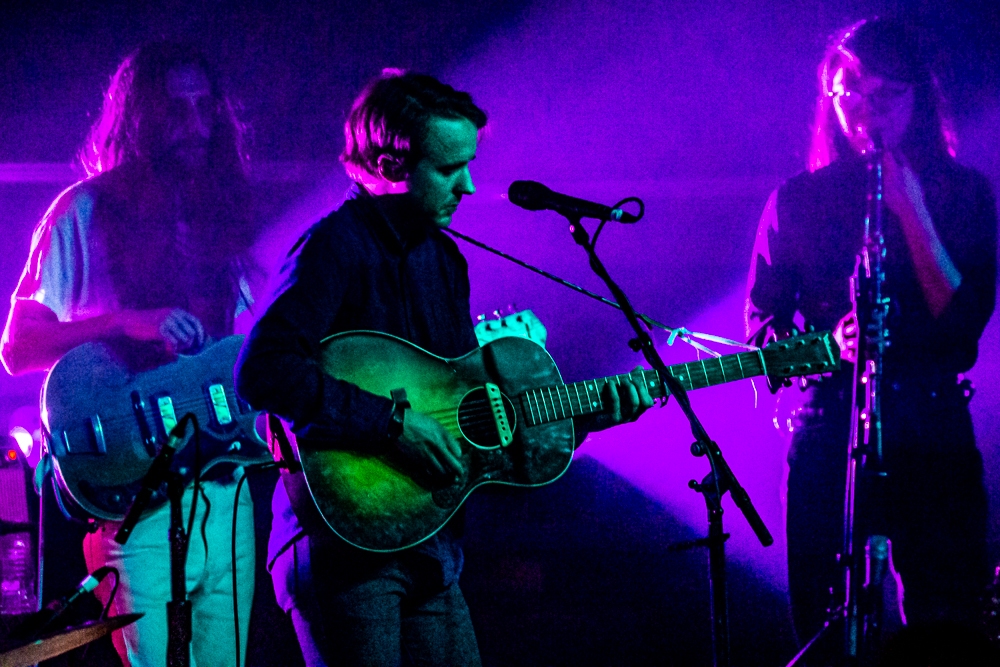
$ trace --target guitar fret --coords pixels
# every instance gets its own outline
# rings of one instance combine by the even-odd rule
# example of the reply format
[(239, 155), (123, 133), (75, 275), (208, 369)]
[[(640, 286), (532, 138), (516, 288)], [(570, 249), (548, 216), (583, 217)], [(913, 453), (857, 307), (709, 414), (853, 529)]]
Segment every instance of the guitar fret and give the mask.
[(690, 362), (683, 364), (684, 369), (684, 373), (678, 377), (679, 382), (681, 383), (685, 390), (693, 389), (693, 384), (691, 380)]
[[(603, 408), (603, 400), (598, 389), (598, 385), (596, 379), (586, 385), (588, 400), (588, 405), (591, 412), (600, 412)], [(592, 389), (596, 397), (591, 397), (590, 392)]]
[(741, 379), (745, 379), (746, 377), (742, 362), (742, 354), (737, 354), (736, 357), (738, 363), (741, 376)]
[(556, 407), (555, 400), (552, 395), (552, 388), (548, 386), (547, 391), (550, 400), (552, 404), (553, 415), (555, 419), (559, 419)]
[(579, 383), (574, 383), (573, 387), (575, 391), (578, 402), (578, 407), (580, 414), (584, 414), (583, 407), (580, 399), (579, 390)]
[(655, 386), (657, 394), (656, 397), (663, 397), (671, 395), (669, 389), (666, 384), (660, 376), (658, 372), (653, 371), (654, 376), (654, 380), (651, 381)]
[(569, 406), (570, 410), (570, 416), (573, 417), (575, 416), (571, 400), (571, 397), (569, 393), (569, 387), (565, 386), (561, 388), (560, 387), (560, 391), (565, 390), (566, 392), (566, 401)]
[(536, 417), (535, 410), (531, 404), (531, 396), (529, 391), (524, 394), (529, 410), (529, 414), (532, 421), (532, 425), (536, 425), (539, 423)]
[(717, 360), (722, 377), (721, 383), (728, 382), (730, 378), (727, 374), (727, 361), (721, 358)]
[[(542, 404), (545, 411), (545, 422), (551, 421), (547, 404), (546, 405), (544, 393), (541, 393)], [(536, 399), (537, 402), (537, 396)]]
[[(655, 371), (647, 371), (643, 370), (641, 373), (643, 383), (646, 384), (651, 397), (656, 398), (658, 393), (657, 389), (658, 377)], [(653, 379), (649, 379), (647, 373), (652, 373)]]
[(711, 380), (711, 384), (718, 384), (728, 382), (726, 375), (725, 364), (721, 357), (714, 357), (706, 361), (711, 362), (712, 374), (713, 379)]

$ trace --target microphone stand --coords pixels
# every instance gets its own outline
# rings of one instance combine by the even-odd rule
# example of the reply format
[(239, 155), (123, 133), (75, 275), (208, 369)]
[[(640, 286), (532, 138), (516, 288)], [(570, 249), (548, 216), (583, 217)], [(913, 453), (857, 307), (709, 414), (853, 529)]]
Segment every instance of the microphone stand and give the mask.
[[(199, 426), (195, 415), (187, 412), (169, 432), (169, 436), (144, 477), (142, 490), (137, 495), (115, 537), (118, 543), (124, 545), (129, 538), (139, 518), (150, 502), (153, 492), (166, 482), (170, 511), (169, 531), (171, 600), (167, 604), (168, 637), (166, 662), (168, 667), (188, 667), (190, 663), (190, 646), (192, 638), (192, 615), (191, 604), (186, 595), (186, 564), (190, 535), (184, 525), (182, 501), (186, 485), (183, 476), (170, 469), (177, 444), (184, 436), (188, 421), (194, 421), (197, 439)], [(198, 495), (197, 478), (200, 474), (200, 460), (196, 453), (196, 484), (191, 513), (193, 518)]]
[(854, 273), (850, 279), (850, 294), (858, 326), (858, 351), (854, 364), (851, 406), (851, 421), (847, 455), (843, 515), (843, 543), (838, 559), (842, 572), (842, 584), (829, 608), (823, 625), (785, 667), (794, 667), (837, 622), (843, 622), (841, 644), (837, 659), (846, 667), (873, 664), (881, 647), (887, 618), (884, 602), (884, 582), (889, 570), (889, 548), (884, 511), (887, 472), (884, 467), (881, 399), (884, 355), (890, 344), (887, 322), (890, 302), (884, 290), (886, 245), (883, 230), (883, 169), (884, 147), (876, 135), (868, 148), (866, 208), (862, 246), (856, 257)]
[(686, 391), (668, 371), (626, 295), (610, 276), (596, 252), (590, 236), (580, 221), (581, 217), (566, 215), (573, 240), (586, 251), (591, 268), (605, 282), (636, 335), (629, 343), (631, 349), (642, 352), (647, 362), (656, 371), (668, 394), (673, 395), (690, 423), (695, 442), (690, 447), (694, 456), (706, 456), (711, 469), (701, 483), (692, 480), (688, 486), (703, 496), (708, 511), (709, 529), (707, 538), (689, 543), (689, 546), (707, 546), (709, 551), (709, 566), (712, 618), (713, 664), (717, 667), (727, 667), (731, 664), (728, 607), (726, 585), (725, 541), (730, 536), (723, 531), (722, 497), (728, 491), (763, 546), (773, 545), (773, 538), (753, 505), (748, 495), (725, 460), (717, 443), (711, 439), (691, 407)]
[(185, 489), (184, 477), (176, 473), (169, 473), (167, 480), (167, 494), (170, 504), (170, 523), (169, 527), (171, 599), (167, 604), (168, 633), (167, 654), (167, 667), (188, 667), (190, 663), (190, 646), (192, 638), (192, 617), (191, 604), (186, 595), (186, 561), (190, 536), (185, 530), (182, 508), (182, 500)]
[(847, 664), (871, 664), (881, 645), (887, 619), (884, 604), (884, 583), (889, 565), (885, 509), (887, 473), (884, 462), (882, 411), (881, 407), (884, 355), (890, 343), (887, 325), (890, 303), (885, 291), (885, 264), (886, 248), (883, 230), (883, 167), (884, 149), (877, 135), (871, 143), (867, 167), (868, 185), (863, 245), (859, 253), (851, 285), (859, 332), (858, 356), (854, 366), (851, 435), (849, 443), (844, 512), (844, 600), (846, 625), (844, 635), (843, 656)]

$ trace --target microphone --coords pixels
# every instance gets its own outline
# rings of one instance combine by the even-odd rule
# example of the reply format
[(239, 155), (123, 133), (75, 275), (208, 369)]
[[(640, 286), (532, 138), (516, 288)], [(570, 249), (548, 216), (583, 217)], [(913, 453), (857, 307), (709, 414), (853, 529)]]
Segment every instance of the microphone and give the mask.
[(117, 543), (124, 545), (129, 538), (142, 513), (150, 503), (153, 493), (157, 491), (164, 481), (170, 469), (178, 443), (185, 435), (187, 423), (187, 414), (171, 429), (168, 439), (157, 454), (143, 479), (141, 488), (135, 497), (125, 517), (114, 538)]
[(550, 210), (570, 218), (588, 218), (629, 223), (637, 222), (640, 218), (622, 210), (555, 192), (542, 184), (534, 181), (515, 181), (509, 186), (508, 197), (511, 202), (520, 207), (531, 211)]
[(12, 633), (12, 637), (24, 640), (33, 639), (49, 628), (56, 619), (60, 616), (84, 594), (92, 592), (109, 573), (116, 569), (112, 567), (106, 566), (100, 568), (89, 574), (82, 580), (71, 594), (50, 602), (41, 610), (34, 613), (26, 620)]

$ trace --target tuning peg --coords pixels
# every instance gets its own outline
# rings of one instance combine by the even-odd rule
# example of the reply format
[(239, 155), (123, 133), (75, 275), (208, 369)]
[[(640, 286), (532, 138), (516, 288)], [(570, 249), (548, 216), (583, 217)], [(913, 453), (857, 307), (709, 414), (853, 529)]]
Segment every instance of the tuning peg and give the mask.
[(486, 316), (483, 312), (483, 314), (479, 314), (476, 318), (477, 323), (478, 322), (483, 322), (486, 320)]

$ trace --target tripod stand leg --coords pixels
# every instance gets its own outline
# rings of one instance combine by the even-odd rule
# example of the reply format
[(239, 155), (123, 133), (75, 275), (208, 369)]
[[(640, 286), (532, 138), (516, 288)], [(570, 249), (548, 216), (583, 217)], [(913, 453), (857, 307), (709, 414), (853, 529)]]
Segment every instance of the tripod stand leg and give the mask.
[(830, 615), (822, 627), (802, 648), (786, 665), (786, 667), (794, 667), (809, 651), (820, 639), (824, 637), (832, 626), (842, 618), (842, 608), (838, 608), (830, 613)]

